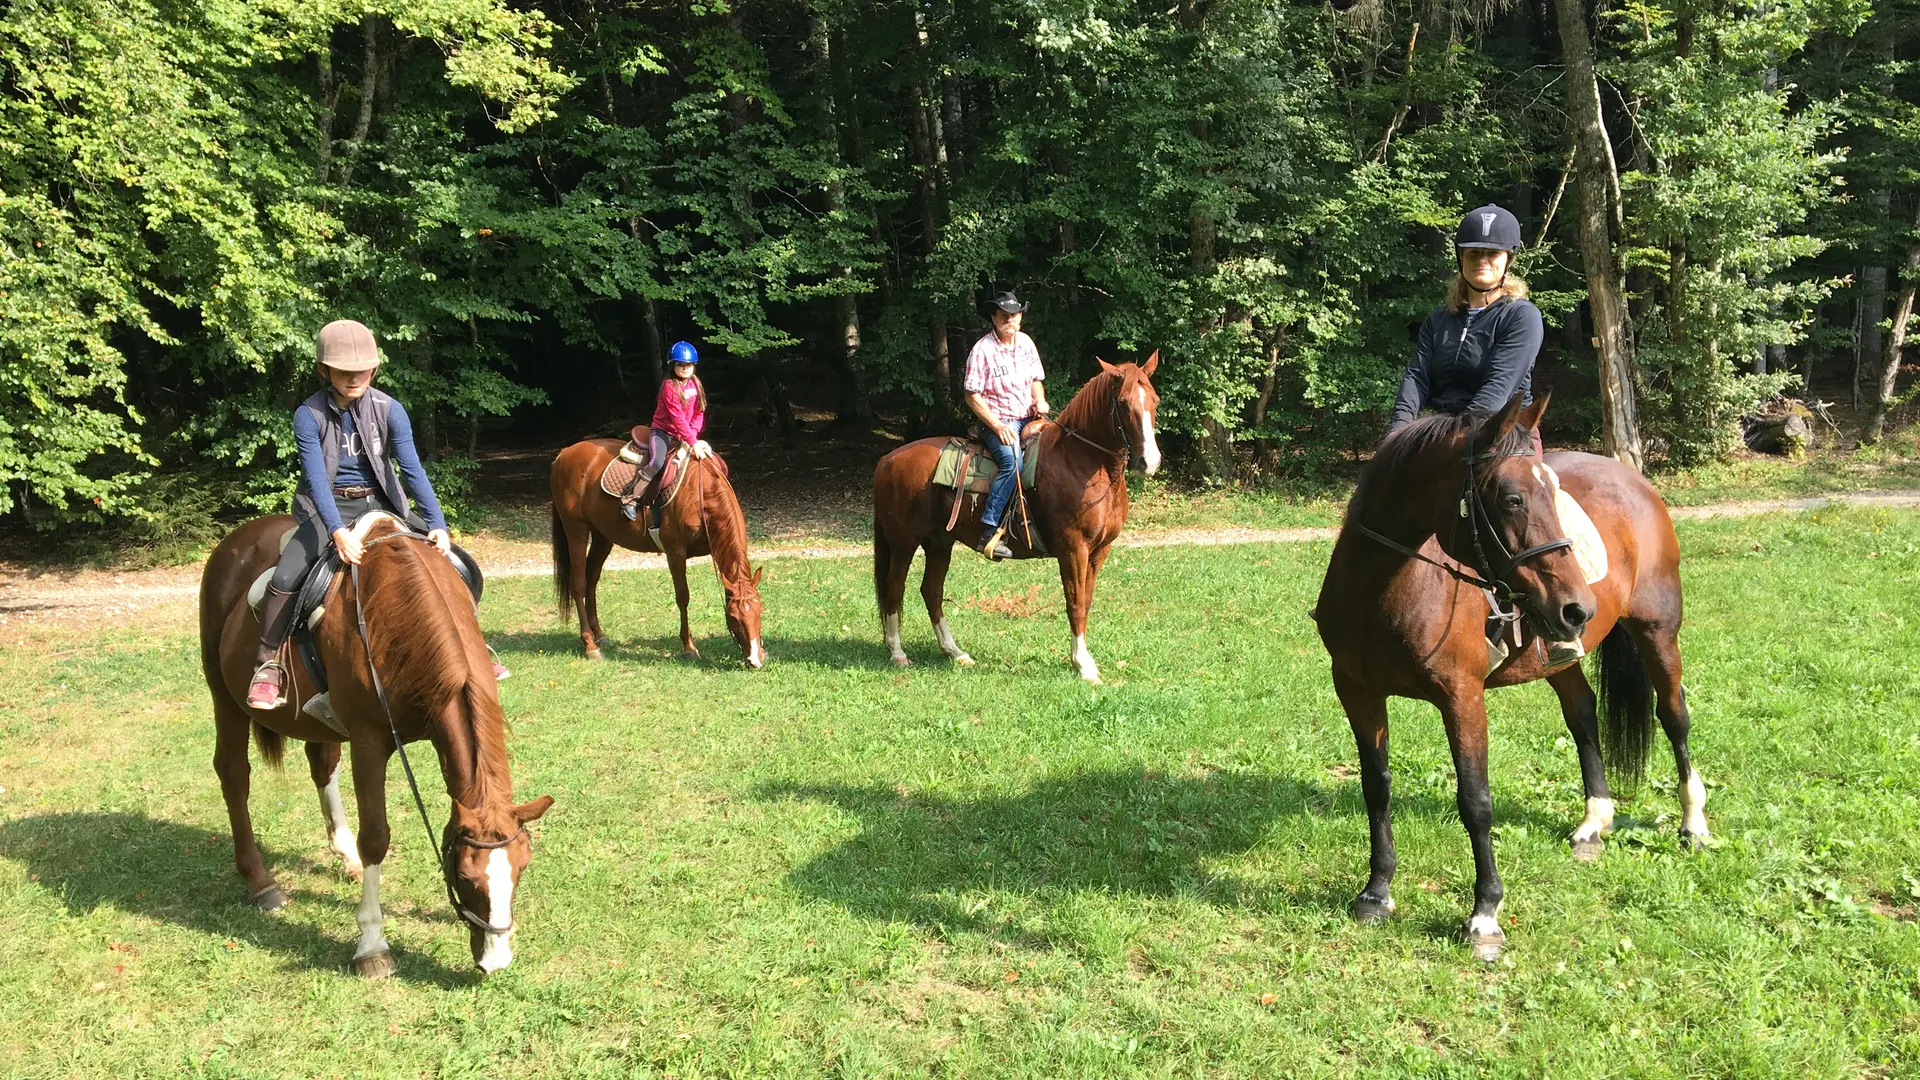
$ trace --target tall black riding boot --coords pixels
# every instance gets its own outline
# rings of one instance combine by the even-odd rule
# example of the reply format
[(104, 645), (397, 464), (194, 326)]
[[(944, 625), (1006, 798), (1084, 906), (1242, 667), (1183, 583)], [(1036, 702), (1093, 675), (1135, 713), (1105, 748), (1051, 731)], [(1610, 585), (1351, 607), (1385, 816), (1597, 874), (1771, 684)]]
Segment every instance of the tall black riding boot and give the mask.
[(259, 612), (262, 631), (256, 654), (256, 668), (249, 685), (248, 705), (255, 708), (274, 709), (285, 703), (286, 674), (275, 662), (276, 656), (287, 637), (292, 619), (294, 594), (273, 589), (270, 585), (265, 594)]

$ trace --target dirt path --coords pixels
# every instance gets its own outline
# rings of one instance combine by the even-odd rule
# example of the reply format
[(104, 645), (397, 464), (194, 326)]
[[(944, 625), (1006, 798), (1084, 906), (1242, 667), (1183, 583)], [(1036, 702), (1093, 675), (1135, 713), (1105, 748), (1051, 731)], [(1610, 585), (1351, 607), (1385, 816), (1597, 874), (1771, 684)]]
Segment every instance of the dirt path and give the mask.
[[(0, 628), (49, 621), (86, 624), (151, 614), (156, 608), (185, 608), (198, 596), (199, 565), (130, 572), (95, 571), (36, 572), (0, 562)], [(1831, 505), (1886, 508), (1920, 508), (1920, 490), (1897, 490), (1673, 508), (1672, 517), (1683, 520), (1808, 511)], [(1117, 543), (1122, 547), (1206, 546), (1329, 540), (1337, 534), (1334, 528), (1265, 529), (1231, 527), (1211, 529), (1181, 529), (1126, 535)], [(470, 547), (490, 577), (542, 576), (551, 572), (550, 555), (543, 544), (481, 536)], [(756, 549), (754, 559), (824, 559), (869, 557), (871, 548), (863, 545), (784, 545)], [(619, 550), (607, 562), (607, 570), (664, 569), (663, 557)]]

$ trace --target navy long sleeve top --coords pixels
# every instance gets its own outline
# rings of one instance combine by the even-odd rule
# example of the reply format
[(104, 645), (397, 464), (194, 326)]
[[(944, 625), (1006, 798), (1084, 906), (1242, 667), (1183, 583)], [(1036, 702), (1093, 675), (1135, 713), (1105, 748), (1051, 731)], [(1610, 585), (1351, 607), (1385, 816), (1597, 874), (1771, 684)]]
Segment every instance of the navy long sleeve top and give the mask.
[(1406, 369), (1389, 425), (1389, 431), (1417, 417), (1424, 408), (1451, 413), (1475, 410), (1493, 411), (1506, 404), (1516, 392), (1531, 402), (1530, 384), (1533, 367), (1544, 338), (1544, 324), (1539, 310), (1526, 299), (1505, 298), (1481, 310), (1448, 311), (1444, 305), (1432, 312), (1421, 326), (1414, 357)]
[[(392, 401), (387, 418), (389, 451), (410, 497), (431, 529), (446, 528), (442, 508), (419, 458), (408, 413), (398, 401)], [(295, 410), (293, 427), (295, 443), (305, 485), (314, 499), (327, 534), (344, 527), (332, 490), (342, 476), (327, 477), (317, 420), (305, 407)], [(364, 449), (353, 435), (355, 428), (352, 416), (335, 407), (330, 396), (327, 404), (341, 415), (343, 430), (348, 433), (351, 445), (341, 453), (341, 474), (348, 472), (348, 463), (358, 456), (360, 483), (371, 483), (372, 470), (382, 467), (382, 462), (369, 460), (370, 455), (350, 453)]]

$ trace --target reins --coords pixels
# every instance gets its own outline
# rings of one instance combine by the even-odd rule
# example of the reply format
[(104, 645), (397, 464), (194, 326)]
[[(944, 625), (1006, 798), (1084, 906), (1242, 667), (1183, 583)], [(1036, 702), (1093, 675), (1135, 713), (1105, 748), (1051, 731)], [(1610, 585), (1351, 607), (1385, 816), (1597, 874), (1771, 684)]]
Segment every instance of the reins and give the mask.
[[(1458, 515), (1468, 521), (1476, 562), (1471, 573), (1429, 557), (1356, 521), (1353, 525), (1365, 536), (1397, 552), (1439, 568), (1457, 580), (1483, 590), (1495, 606), (1496, 617), (1525, 596), (1505, 579), (1522, 563), (1553, 551), (1572, 548), (1573, 540), (1565, 537), (1528, 547), (1516, 554), (1507, 549), (1482, 501), (1474, 469), (1475, 465), (1512, 457), (1532, 457), (1534, 452), (1531, 445), (1507, 452), (1488, 451), (1476, 454), (1474, 448), (1475, 430), (1469, 428), (1463, 465), (1463, 484)], [(1497, 572), (1492, 570), (1481, 535), (1484, 520), (1489, 538), (1505, 561)]]
[[(372, 654), (365, 616), (365, 606), (360, 586), (359, 563), (351, 563), (349, 567), (355, 595), (356, 621), (374, 688), (403, 766), (403, 770), (431, 847), (438, 847), (447, 899), (455, 914), (475, 928), (489, 933), (507, 933), (514, 930), (517, 923), (510, 919), (505, 927), (495, 926), (462, 904), (454, 890), (452, 860), (455, 843), (460, 843), (482, 850), (504, 848), (527, 832), (524, 823), (515, 834), (499, 841), (482, 841), (455, 833), (443, 843), (436, 842), (432, 833), (428, 814), (403, 742), (398, 734), (386, 693)], [(410, 530), (399, 530), (365, 542), (364, 548), (397, 538), (426, 539)]]

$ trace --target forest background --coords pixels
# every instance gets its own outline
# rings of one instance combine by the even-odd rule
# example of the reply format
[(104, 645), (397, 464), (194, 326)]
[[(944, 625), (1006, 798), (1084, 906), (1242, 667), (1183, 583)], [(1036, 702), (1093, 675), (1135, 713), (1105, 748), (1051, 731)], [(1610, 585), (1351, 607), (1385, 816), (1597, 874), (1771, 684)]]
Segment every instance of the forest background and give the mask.
[(291, 486), (290, 408), (313, 388), (313, 332), (336, 316), (364, 320), (384, 343), (386, 383), (409, 408), (442, 482), (455, 489), (485, 440), (562, 395), (645, 420), (668, 341), (698, 339), (717, 401), (753, 404), (789, 434), (794, 387), (817, 388), (840, 424), (921, 434), (955, 429), (957, 378), (991, 290), (1018, 288), (1060, 400), (1105, 357), (1162, 349), (1163, 421), (1196, 474), (1214, 483), (1280, 485), (1377, 440), (1420, 318), (1439, 300), (1461, 211), (1494, 200), (1520, 215), (1528, 244), (1517, 264), (1547, 316), (1558, 432), (1659, 469), (1711, 460), (1739, 446), (1739, 418), (1776, 394), (1835, 390), (1871, 442), (1900, 407), (1900, 350), (1920, 271), (1920, 7), (1916, 0), (1629, 1), (1359, 0), (1344, 7), (1235, 0), (679, 0), (410, 0), (17, 0), (0, 12), (0, 523), (148, 521), (186, 504), (216, 512), (282, 508)]

